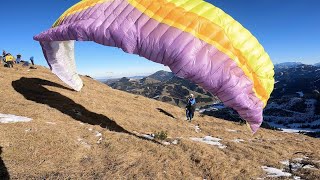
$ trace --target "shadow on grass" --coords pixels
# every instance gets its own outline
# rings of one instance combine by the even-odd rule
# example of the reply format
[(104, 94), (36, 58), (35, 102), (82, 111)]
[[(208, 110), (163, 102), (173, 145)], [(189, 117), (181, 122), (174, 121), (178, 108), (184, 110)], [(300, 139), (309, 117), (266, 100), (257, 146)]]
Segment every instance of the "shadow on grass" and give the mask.
[(172, 118), (176, 119), (174, 116), (161, 108), (157, 108), (155, 109), (160, 110), (158, 111), (166, 115), (167, 116), (171, 117)]
[(1, 157), (2, 152), (2, 148), (0, 145), (0, 179), (3, 180), (9, 180), (10, 178), (9, 174), (5, 165)]
[[(73, 91), (72, 89), (68, 88), (56, 83), (49, 81), (37, 78), (24, 78), (24, 77), (12, 82), (12, 85), (15, 90), (21, 94), (28, 100), (38, 103), (42, 104), (46, 104), (51, 107), (54, 108), (76, 120), (93, 125), (98, 125), (111, 131), (129, 134), (141, 139), (146, 140), (146, 139), (130, 132), (126, 130), (120, 126), (114, 121), (104, 115), (95, 113), (88, 110), (84, 107), (82, 105), (78, 104), (71, 99), (57, 92), (51, 91), (44, 87), (47, 86), (51, 86), (66, 90)], [(162, 144), (156, 141), (151, 141), (160, 144)]]

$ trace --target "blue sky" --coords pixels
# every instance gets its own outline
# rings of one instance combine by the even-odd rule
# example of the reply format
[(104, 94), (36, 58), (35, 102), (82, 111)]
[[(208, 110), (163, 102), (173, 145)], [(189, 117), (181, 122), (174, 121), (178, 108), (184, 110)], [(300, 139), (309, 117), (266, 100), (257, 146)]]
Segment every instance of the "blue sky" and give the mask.
[[(210, 0), (210, 2), (222, 9), (238, 21), (254, 35), (265, 48), (274, 63), (290, 61), (299, 61), (304, 63), (311, 64), (320, 62), (320, 0), (243, 0), (239, 1), (231, 0)], [(29, 59), (30, 56), (34, 56), (37, 64), (47, 66), (39, 44), (32, 39), (33, 36), (49, 28), (58, 17), (67, 9), (78, 1), (76, 0), (50, 0), (46, 1), (34, 0), (1, 0), (2, 11), (1, 16), (0, 41), (0, 50), (4, 49), (13, 54), (21, 53), (24, 59)], [(146, 60), (136, 55), (127, 54), (116, 48), (106, 47), (90, 42), (77, 42), (75, 55), (79, 73), (99, 77), (145, 75), (162, 69), (169, 70), (167, 67)], [(9, 9), (8, 14), (5, 9)]]

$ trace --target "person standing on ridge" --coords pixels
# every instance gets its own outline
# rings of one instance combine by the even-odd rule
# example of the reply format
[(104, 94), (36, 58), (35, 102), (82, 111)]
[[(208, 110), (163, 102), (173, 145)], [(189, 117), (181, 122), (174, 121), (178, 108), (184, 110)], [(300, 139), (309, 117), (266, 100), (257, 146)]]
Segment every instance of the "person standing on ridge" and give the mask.
[(7, 54), (5, 50), (3, 50), (2, 54), (3, 58), (4, 58)]
[(18, 54), (17, 56), (16, 63), (19, 64), (21, 60), (21, 54)]
[(5, 58), (7, 55), (6, 51), (4, 49), (2, 53), (2, 58), (0, 60), (4, 62), (5, 62)]
[(34, 66), (34, 57), (32, 56), (31, 55), (30, 60), (32, 65)]
[(13, 69), (14, 58), (9, 52), (7, 55), (6, 53), (5, 60), (6, 65), (8, 68), (12, 67)]
[(193, 117), (194, 117), (194, 114), (196, 106), (196, 102), (193, 94), (190, 94), (190, 95), (187, 100), (186, 111), (187, 120), (190, 122), (191, 122)]

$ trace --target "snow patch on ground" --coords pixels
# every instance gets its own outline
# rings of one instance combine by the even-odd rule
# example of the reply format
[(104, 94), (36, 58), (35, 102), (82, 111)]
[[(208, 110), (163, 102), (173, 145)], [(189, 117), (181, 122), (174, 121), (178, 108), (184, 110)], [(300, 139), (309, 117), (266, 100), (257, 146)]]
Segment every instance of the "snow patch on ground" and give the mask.
[(87, 142), (83, 141), (85, 140), (79, 137), (77, 140), (80, 144), (87, 148), (91, 148), (91, 144), (90, 146)]
[(47, 124), (56, 125), (56, 123), (54, 122), (46, 122)]
[(172, 144), (177, 145), (179, 141), (178, 140), (174, 140), (173, 142), (172, 140)]
[(282, 130), (282, 132), (291, 133), (307, 132), (315, 132), (315, 130), (309, 129), (305, 129), (299, 128), (295, 129), (281, 128)]
[[(317, 129), (305, 128), (294, 127), (294, 125), (292, 122), (291, 127), (292, 128), (289, 128), (281, 124), (278, 124), (274, 122), (268, 122), (269, 125), (279, 128), (283, 131), (281, 132), (292, 133), (307, 132), (314, 132), (318, 131)], [(318, 121), (318, 120), (314, 123), (310, 123), (312, 124), (316, 124)], [(280, 117), (276, 118), (278, 119), (282, 118)]]
[(195, 130), (197, 133), (201, 132), (200, 126), (198, 125), (195, 126)]
[(103, 135), (98, 131), (96, 131), (96, 137), (101, 137)]
[(154, 135), (152, 134), (142, 134), (142, 138), (143, 137), (147, 139), (152, 140), (154, 139)]
[(171, 143), (166, 141), (161, 144), (167, 145), (170, 145)]
[(96, 135), (94, 136), (99, 137), (98, 142), (97, 140), (97, 144), (100, 144), (102, 141), (102, 133), (101, 133), (98, 131), (96, 131)]
[(305, 169), (316, 169), (318, 168), (314, 168), (316, 167), (312, 165), (306, 165), (302, 167)]
[(226, 131), (231, 132), (238, 132), (238, 130), (228, 129), (226, 129)]
[[(142, 137), (149, 140), (155, 140), (155, 134), (151, 133), (140, 133), (136, 131), (134, 131), (132, 132), (138, 136)], [(170, 140), (168, 139), (165, 141), (160, 141), (161, 144), (166, 145), (175, 145), (179, 144), (179, 140), (183, 138), (181, 137), (177, 137), (173, 139), (170, 138)]]
[(100, 144), (102, 141), (102, 137), (100, 137), (97, 142), (97, 144)]
[[(295, 158), (291, 160), (288, 160), (280, 161), (281, 164), (285, 165), (285, 168), (283, 168), (291, 171), (289, 172), (295, 172), (301, 169), (307, 169), (314, 170), (318, 170), (318, 168), (314, 166), (312, 162), (316, 162), (315, 163), (318, 161), (314, 161), (312, 160), (308, 158), (310, 157), (304, 156), (303, 157)], [(293, 179), (301, 179), (300, 177), (296, 176), (294, 176)], [(308, 163), (309, 161), (304, 161), (308, 159), (309, 160), (310, 160), (311, 164)]]
[(230, 141), (237, 143), (244, 142), (244, 140), (242, 139), (235, 139)]
[(219, 141), (223, 140), (222, 139), (209, 136), (205, 136), (204, 138), (190, 138), (191, 140), (204, 143), (211, 145), (217, 146), (222, 149), (226, 148), (227, 146), (224, 145), (219, 142)]
[(151, 140), (154, 140), (155, 138), (154, 139), (155, 135), (154, 134), (148, 133), (140, 133), (136, 131), (134, 131), (132, 132), (138, 136)]
[(289, 166), (290, 163), (289, 160), (283, 160), (285, 161), (280, 161), (280, 163), (284, 165)]
[(19, 116), (8, 114), (1, 114), (0, 112), (0, 123), (11, 123), (24, 122), (28, 122), (32, 120), (31, 118), (30, 118)]
[(293, 172), (294, 171), (298, 171), (297, 170), (302, 168), (305, 169), (317, 169), (314, 165), (310, 164), (307, 164), (304, 162), (303, 161), (310, 158), (306, 156), (305, 156), (301, 158), (296, 158), (292, 160), (294, 161), (290, 163), (292, 167)]
[(267, 177), (289, 177), (293, 175), (291, 173), (283, 172), (284, 171), (276, 168), (266, 166), (262, 166), (262, 169), (267, 173)]

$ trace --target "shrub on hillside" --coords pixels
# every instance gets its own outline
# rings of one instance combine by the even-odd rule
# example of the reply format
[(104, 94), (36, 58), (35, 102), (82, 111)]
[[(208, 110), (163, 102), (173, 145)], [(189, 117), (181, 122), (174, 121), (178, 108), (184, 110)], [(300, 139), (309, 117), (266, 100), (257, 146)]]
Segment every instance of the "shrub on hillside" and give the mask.
[(161, 140), (162, 141), (167, 139), (167, 132), (165, 131), (161, 131), (156, 133), (155, 134), (154, 138), (158, 140)]
[(163, 102), (171, 102), (172, 100), (172, 98), (167, 96), (163, 96), (162, 99)]

